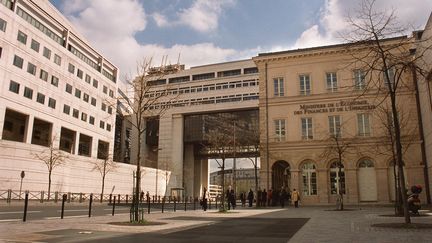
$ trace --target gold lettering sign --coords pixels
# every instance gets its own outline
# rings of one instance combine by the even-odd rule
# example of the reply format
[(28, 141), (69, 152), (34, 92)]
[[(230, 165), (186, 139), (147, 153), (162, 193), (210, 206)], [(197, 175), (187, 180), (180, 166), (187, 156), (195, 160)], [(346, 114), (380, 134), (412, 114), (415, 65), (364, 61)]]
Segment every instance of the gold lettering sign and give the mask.
[(294, 115), (303, 115), (321, 113), (325, 113), (355, 111), (366, 111), (375, 109), (376, 107), (375, 105), (369, 104), (367, 100), (358, 100), (354, 101), (341, 101), (330, 103), (307, 104), (300, 105), (299, 110), (294, 111)]

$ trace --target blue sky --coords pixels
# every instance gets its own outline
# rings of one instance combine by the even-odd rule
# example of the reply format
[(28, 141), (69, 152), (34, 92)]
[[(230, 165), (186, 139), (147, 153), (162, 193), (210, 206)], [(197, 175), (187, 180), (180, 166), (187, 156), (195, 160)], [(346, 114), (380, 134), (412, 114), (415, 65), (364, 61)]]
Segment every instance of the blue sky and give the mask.
[[(345, 18), (347, 14), (355, 15), (355, 9), (359, 8), (360, 0), (50, 0), (73, 24), (90, 43), (120, 68), (122, 80), (126, 75), (133, 76), (136, 69), (136, 62), (153, 57), (154, 65), (160, 64), (162, 56), (168, 56), (169, 62), (176, 63), (180, 52), (180, 61), (188, 67), (226, 61), (249, 58), (263, 52), (275, 51), (339, 43), (338, 33), (346, 28)], [(394, 8), (401, 24), (411, 24), (415, 30), (423, 27), (432, 9), (432, 0), (377, 0), (377, 9), (389, 10)]]

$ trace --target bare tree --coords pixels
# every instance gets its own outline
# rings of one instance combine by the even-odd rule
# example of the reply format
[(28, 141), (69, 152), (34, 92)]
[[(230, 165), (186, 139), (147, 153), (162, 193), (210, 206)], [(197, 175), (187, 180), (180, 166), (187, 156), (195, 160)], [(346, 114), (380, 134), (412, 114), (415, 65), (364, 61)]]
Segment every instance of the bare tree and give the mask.
[(241, 142), (244, 148), (249, 152), (255, 155), (253, 156), (255, 157), (248, 157), (252, 164), (254, 169), (255, 185), (255, 192), (259, 191), (258, 190), (258, 158), (260, 154), (260, 133), (259, 129), (246, 129), (248, 130), (243, 130), (241, 131), (243, 136)]
[[(391, 109), (388, 104), (384, 104), (376, 109), (376, 114), (380, 123), (380, 126), (384, 132), (381, 145), (376, 147), (377, 153), (388, 157), (392, 158), (393, 166), (394, 186), (395, 194), (395, 215), (403, 215), (403, 211), (401, 189), (399, 183), (399, 176), (398, 165), (396, 164), (397, 156), (395, 137), (395, 129)], [(411, 112), (404, 110), (402, 106), (398, 105), (398, 113), (400, 122), (403, 153), (405, 155), (410, 146), (414, 143), (417, 137), (417, 126), (411, 124), (412, 116)]]
[(92, 171), (97, 171), (100, 173), (102, 181), (101, 184), (101, 194), (100, 202), (104, 201), (103, 200), (104, 191), (105, 183), (105, 179), (107, 175), (108, 174), (113, 171), (118, 167), (117, 163), (113, 161), (112, 157), (108, 156), (103, 156), (102, 155), (103, 159), (98, 159), (92, 163), (94, 164)]
[(146, 124), (149, 121), (159, 119), (169, 107), (171, 101), (168, 97), (168, 89), (165, 84), (164, 89), (155, 89), (153, 82), (160, 80), (165, 73), (159, 72), (154, 72), (155, 68), (152, 68), (152, 59), (145, 60), (138, 64), (137, 71), (138, 75), (135, 79), (129, 80), (128, 84), (130, 85), (130, 97), (123, 98), (122, 102), (130, 109), (132, 127), (135, 131), (136, 139), (135, 147), (137, 148), (135, 156), (136, 162), (136, 176), (134, 196), (132, 207), (134, 211), (132, 221), (139, 222), (139, 202), (141, 187), (141, 164), (144, 158), (142, 147), (145, 134), (147, 129)]
[[(396, 156), (396, 162), (399, 172), (399, 183), (401, 189), (405, 190), (405, 178), (403, 172), (403, 151), (400, 120), (398, 114), (397, 104), (400, 93), (404, 90), (409, 90), (412, 72), (418, 70), (417, 60), (424, 56), (420, 53), (414, 53), (411, 47), (413, 46), (413, 38), (408, 38), (402, 35), (407, 33), (408, 28), (398, 22), (396, 18), (394, 9), (388, 12), (375, 9), (375, 0), (363, 0), (356, 16), (348, 16), (347, 21), (353, 29), (343, 37), (353, 44), (349, 46), (351, 55), (355, 60), (355, 65), (365, 71), (366, 75), (365, 84), (368, 93), (373, 93), (382, 98), (382, 103), (386, 100), (391, 100), (389, 101), (394, 127), (394, 137)], [(404, 211), (405, 223), (411, 223), (408, 207), (406, 191), (401, 192)]]
[(204, 136), (206, 143), (204, 146), (209, 154), (216, 154), (223, 161), (220, 165), (222, 173), (222, 195), (221, 210), (225, 211), (225, 160), (230, 157), (233, 153), (233, 140), (232, 127), (231, 123), (227, 122), (222, 118), (217, 117), (213, 122), (210, 129)]
[(47, 167), (48, 171), (48, 200), (50, 200), (50, 196), (52, 179), (52, 171), (57, 167), (63, 164), (64, 162), (68, 157), (64, 152), (59, 149), (54, 147), (54, 141), (56, 140), (56, 136), (53, 136), (49, 142), (48, 147), (48, 148), (43, 150), (42, 152), (34, 154), (35, 158), (43, 162), (44, 162)]
[[(343, 129), (344, 125), (339, 119), (338, 123), (335, 119), (333, 125), (335, 126), (331, 126), (328, 136), (326, 140), (326, 148), (320, 156), (327, 160), (336, 157), (336, 167), (338, 171), (336, 179), (336, 194), (338, 195), (338, 199), (336, 203), (337, 210), (344, 210), (344, 203), (343, 196), (345, 192), (345, 189), (342, 185), (342, 180), (341, 178), (343, 166), (343, 161), (347, 155), (354, 152), (355, 148), (354, 144), (356, 140), (353, 136), (347, 135), (345, 129)], [(344, 136), (342, 136), (342, 130), (344, 130)]]

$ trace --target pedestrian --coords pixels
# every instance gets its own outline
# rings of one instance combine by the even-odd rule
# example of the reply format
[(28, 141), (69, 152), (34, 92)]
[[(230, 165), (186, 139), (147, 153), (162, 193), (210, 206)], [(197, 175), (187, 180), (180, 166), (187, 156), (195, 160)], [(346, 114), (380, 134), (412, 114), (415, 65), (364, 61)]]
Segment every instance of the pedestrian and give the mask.
[(142, 190), (140, 194), (140, 200), (138, 201), (142, 202), (144, 197), (144, 191)]
[(231, 208), (231, 202), (230, 189), (227, 189), (226, 193), (224, 194), (226, 194), (226, 198), (228, 206), (228, 210), (232, 209)]
[(273, 189), (269, 189), (267, 197), (267, 204), (268, 206), (272, 206)]
[(150, 201), (150, 195), (148, 190), (146, 193), (146, 199), (149, 204)]
[(235, 209), (236, 205), (236, 197), (234, 189), (231, 189), (230, 192), (230, 202), (233, 209)]
[(208, 210), (207, 209), (207, 199), (208, 201), (207, 197), (208, 199), (207, 189), (205, 186), (203, 189), (203, 193), (202, 198), (201, 205), (204, 211)]
[(298, 192), (298, 190), (297, 192), (295, 188), (294, 188), (292, 193), (291, 196), (292, 200), (294, 203), (295, 208), (298, 208), (298, 204), (300, 200), (300, 196)]
[(245, 207), (246, 199), (246, 194), (247, 193), (243, 192), (240, 194), (240, 198), (242, 207)]
[(248, 199), (249, 207), (252, 207), (254, 196), (254, 194), (251, 188), (248, 194)]
[(262, 193), (262, 206), (265, 207), (267, 202), (267, 192), (265, 188)]
[(257, 201), (256, 199), (257, 203), (257, 206), (260, 207), (261, 205), (262, 196), (262, 192), (261, 188), (259, 188), (257, 194)]
[(280, 198), (279, 196), (281, 207), (284, 208), (286, 199), (287, 197), (287, 193), (285, 189), (286, 188), (282, 188), (280, 192)]

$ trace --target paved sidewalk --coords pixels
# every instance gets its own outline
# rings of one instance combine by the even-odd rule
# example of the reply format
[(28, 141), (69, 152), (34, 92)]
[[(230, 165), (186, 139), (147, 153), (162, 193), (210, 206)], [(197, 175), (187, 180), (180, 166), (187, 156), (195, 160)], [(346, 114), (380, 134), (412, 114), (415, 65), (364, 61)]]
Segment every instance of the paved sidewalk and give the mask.
[[(195, 228), (198, 233), (200, 228), (211, 225), (213, 221), (226, 218), (251, 218), (255, 220), (272, 218), (276, 221), (285, 218), (309, 218), (305, 225), (291, 237), (290, 242), (403, 242), (431, 242), (432, 236), (432, 229), (387, 229), (370, 227), (373, 223), (403, 222), (403, 218), (391, 217), (384, 217), (379, 215), (388, 215), (393, 213), (393, 209), (384, 207), (371, 207), (365, 208), (347, 207), (354, 210), (341, 212), (333, 211), (333, 207), (302, 207), (297, 209), (290, 207), (283, 209), (237, 209), (235, 213), (221, 214), (217, 213), (213, 210), (205, 212), (201, 211), (183, 211), (146, 214), (145, 218), (150, 221), (161, 222), (166, 224), (150, 226), (119, 226), (107, 224), (111, 222), (129, 221), (129, 214), (122, 214), (114, 216), (104, 216), (88, 218), (72, 218), (44, 220), (36, 220), (25, 222), (6, 222), (0, 223), (0, 242), (56, 242), (52, 237), (59, 237), (49, 232), (59, 231), (69, 235), (70, 239), (78, 239), (97, 240), (101, 237), (114, 237), (118, 238), (125, 237), (133, 238), (133, 234), (151, 233), (166, 234), (176, 234)], [(428, 217), (413, 217), (411, 221), (419, 223), (432, 223), (432, 216)], [(286, 224), (286, 231), (290, 230), (292, 226)], [(231, 242), (227, 240), (222, 242)]]

